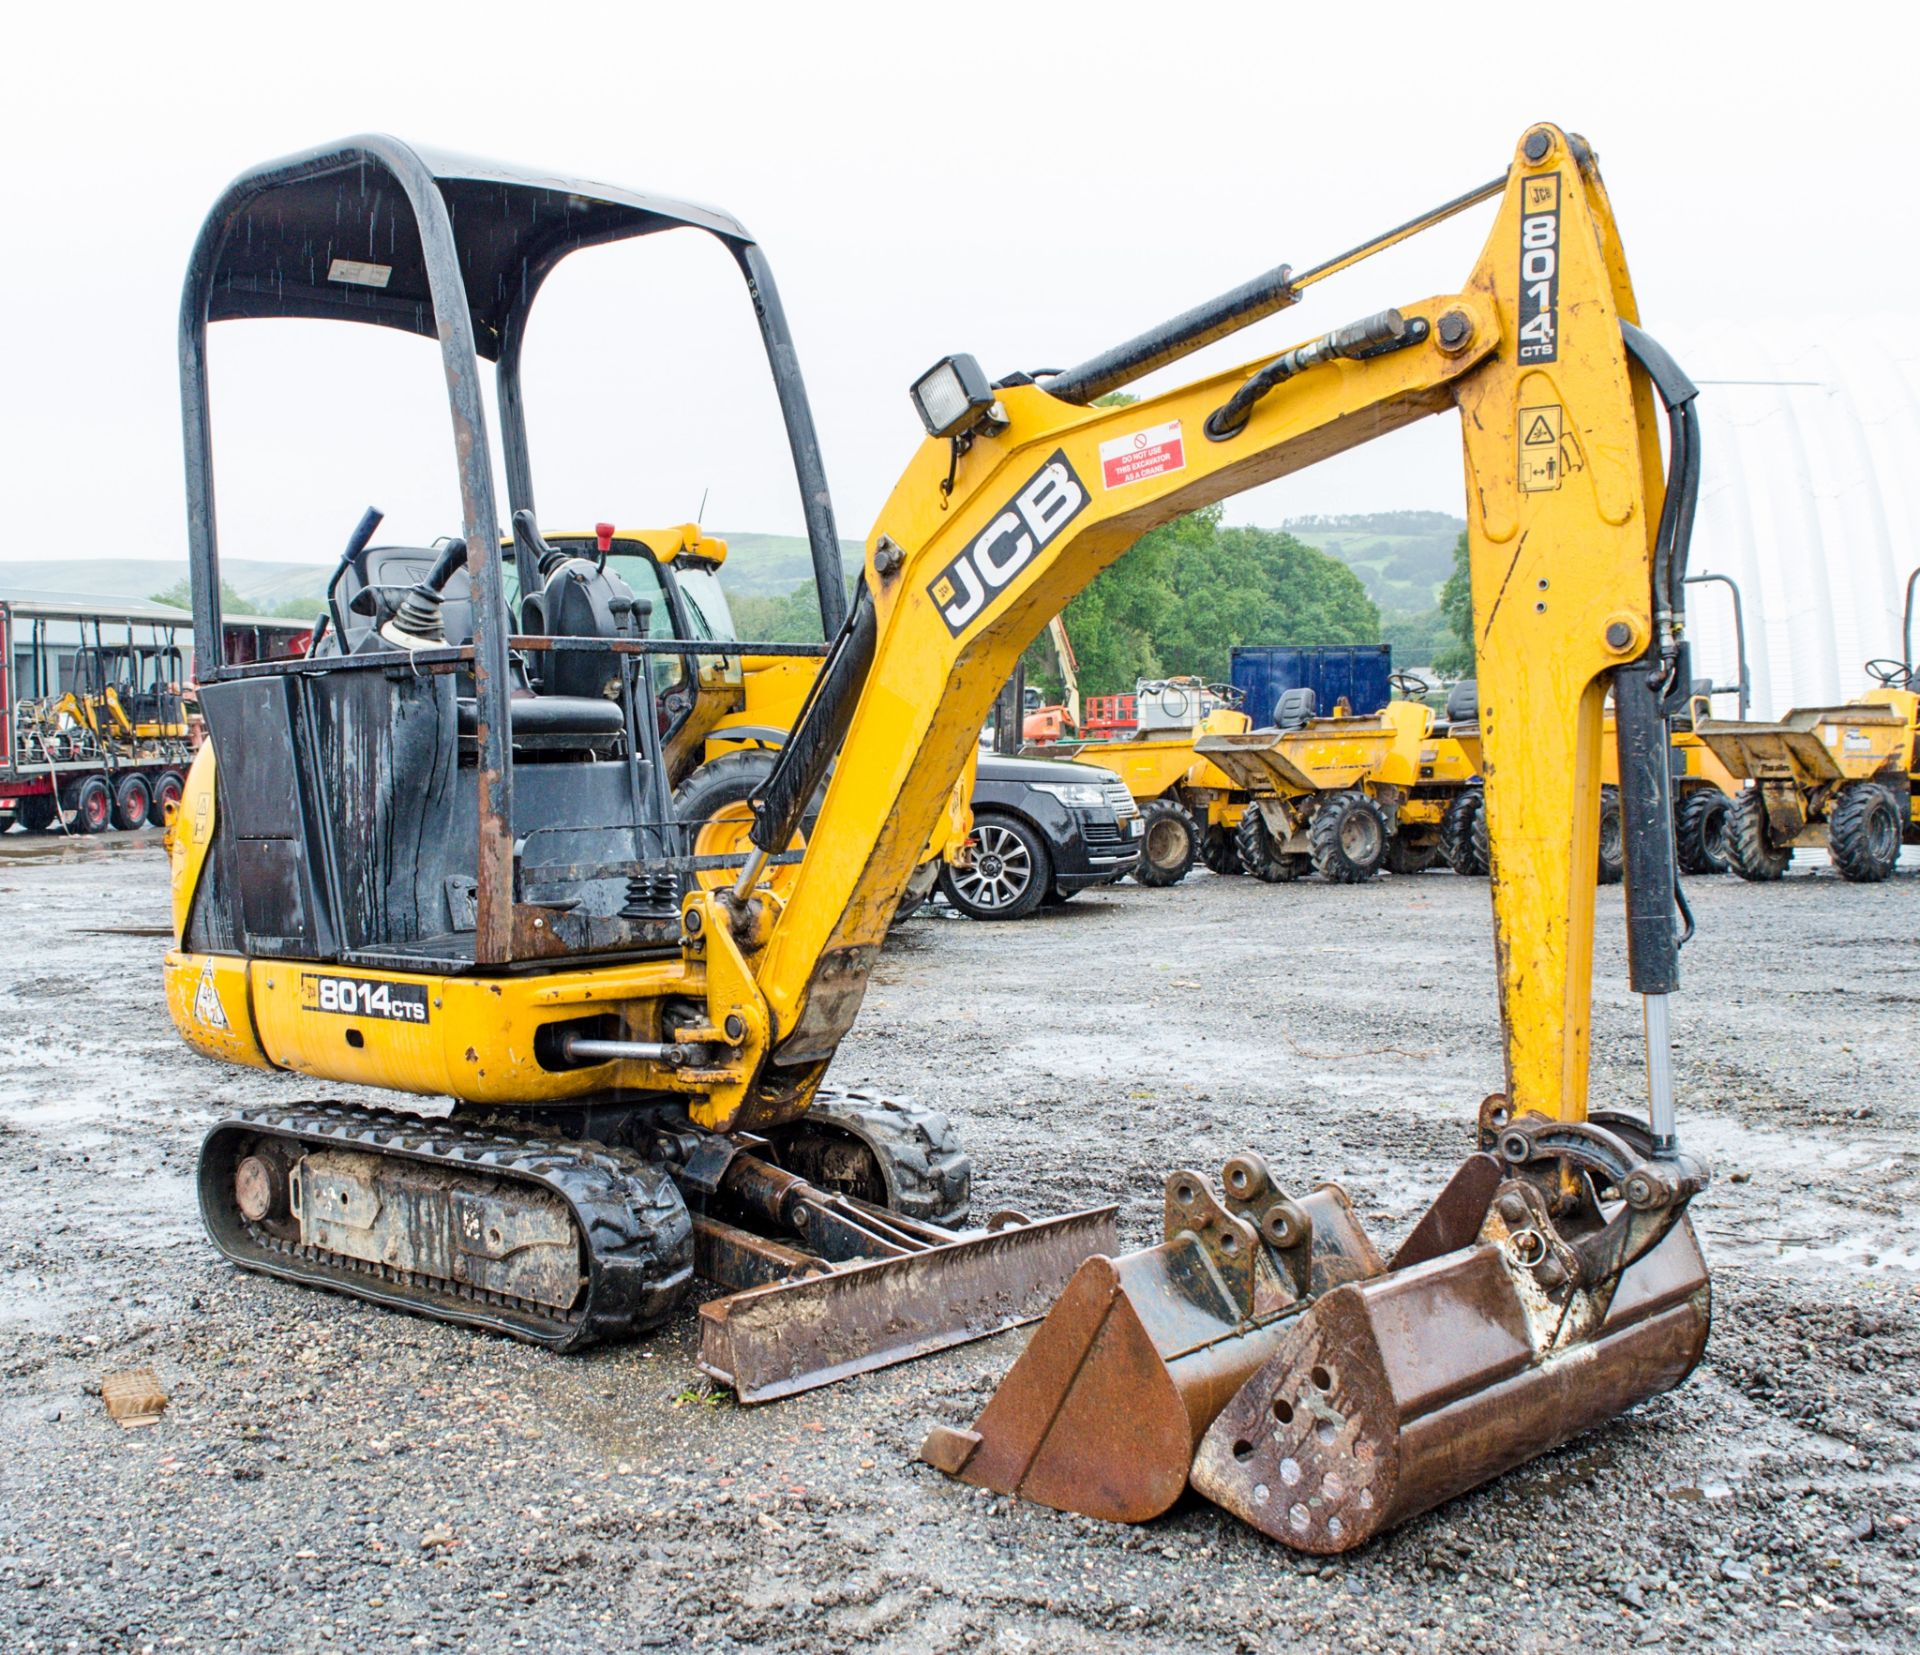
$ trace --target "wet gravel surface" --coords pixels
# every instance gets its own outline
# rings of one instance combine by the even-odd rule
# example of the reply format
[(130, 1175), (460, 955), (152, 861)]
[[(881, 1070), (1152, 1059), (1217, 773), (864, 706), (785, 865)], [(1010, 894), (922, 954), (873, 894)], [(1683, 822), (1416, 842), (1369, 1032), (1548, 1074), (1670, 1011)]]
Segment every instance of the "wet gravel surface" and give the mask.
[[(1297, 1557), (1193, 1498), (1151, 1527), (1124, 1530), (975, 1493), (912, 1459), (928, 1423), (968, 1421), (1017, 1352), (1017, 1334), (764, 1409), (739, 1410), (700, 1384), (690, 1314), (644, 1345), (560, 1358), (237, 1273), (201, 1240), (190, 1183), (197, 1138), (220, 1104), (313, 1096), (310, 1082), (218, 1069), (177, 1043), (159, 995), (167, 874), (154, 837), (65, 846), (13, 835), (0, 843), (0, 1629), (8, 1650), (311, 1649), (1203, 1651), (1680, 1649), (1911, 1650), (1920, 1608), (1920, 950), (1920, 869), (1873, 888), (1844, 886), (1813, 857), (1780, 887), (1690, 881), (1700, 927), (1675, 1015), (1683, 1129), (1718, 1173), (1694, 1212), (1715, 1273), (1716, 1321), (1705, 1364), (1684, 1387), (1337, 1562)], [(1285, 1182), (1344, 1181), (1378, 1240), (1391, 1244), (1466, 1149), (1474, 1104), (1500, 1077), (1485, 883), (1437, 873), (1350, 890), (1194, 876), (1173, 891), (1097, 891), (1012, 928), (923, 915), (898, 930), (835, 1077), (915, 1095), (952, 1112), (974, 1153), (979, 1204), (1049, 1211), (1119, 1199), (1129, 1245), (1152, 1240), (1164, 1175), (1257, 1145)], [(1637, 1014), (1624, 989), (1616, 891), (1602, 893), (1594, 1101), (1630, 1105), (1639, 1094)], [(97, 1390), (108, 1373), (153, 1366), (172, 1399), (161, 1423), (129, 1432), (107, 1419)]]

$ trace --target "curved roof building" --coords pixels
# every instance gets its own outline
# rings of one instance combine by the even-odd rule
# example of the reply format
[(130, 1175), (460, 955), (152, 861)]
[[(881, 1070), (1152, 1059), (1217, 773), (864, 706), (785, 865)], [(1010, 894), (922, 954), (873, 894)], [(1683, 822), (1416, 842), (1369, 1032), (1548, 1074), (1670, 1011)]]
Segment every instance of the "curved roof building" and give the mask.
[[(1764, 328), (1722, 323), (1664, 340), (1699, 386), (1704, 440), (1703, 482), (1689, 571), (1732, 576), (1743, 594), (1753, 717), (1776, 717), (1794, 706), (1844, 701), (1869, 685), (1862, 668), (1869, 658), (1899, 656), (1903, 597), (1908, 576), (1920, 563), (1920, 344), (1892, 316), (1861, 320), (1780, 321)], [(1723, 585), (1694, 586), (1688, 606), (1696, 675), (1730, 686), (1738, 679), (1731, 599)], [(1734, 716), (1731, 695), (1714, 702), (1719, 716)]]

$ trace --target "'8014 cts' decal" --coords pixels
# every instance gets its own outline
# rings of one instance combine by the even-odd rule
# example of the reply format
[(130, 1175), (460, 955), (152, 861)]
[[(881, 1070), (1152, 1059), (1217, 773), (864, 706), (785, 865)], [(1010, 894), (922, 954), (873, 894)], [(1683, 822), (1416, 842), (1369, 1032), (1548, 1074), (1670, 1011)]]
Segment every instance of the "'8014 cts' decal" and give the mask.
[(981, 615), (991, 600), (1088, 504), (1089, 494), (1060, 449), (1044, 464), (985, 529), (936, 576), (927, 589), (951, 634), (957, 637)]
[(429, 1021), (427, 985), (399, 983), (315, 973), (301, 974), (301, 1000), (302, 1010), (424, 1024)]
[(1557, 361), (1558, 335), (1560, 184), (1559, 174), (1527, 179), (1522, 186), (1518, 360), (1525, 365)]

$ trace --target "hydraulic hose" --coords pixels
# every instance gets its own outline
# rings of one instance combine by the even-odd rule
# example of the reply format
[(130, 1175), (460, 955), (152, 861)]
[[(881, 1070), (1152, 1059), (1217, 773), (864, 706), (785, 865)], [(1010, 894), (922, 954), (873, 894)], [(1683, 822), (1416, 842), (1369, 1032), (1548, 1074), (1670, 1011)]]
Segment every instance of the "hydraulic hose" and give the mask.
[(1695, 409), (1696, 387), (1664, 348), (1637, 327), (1621, 322), (1626, 349), (1646, 371), (1667, 410), (1670, 436), (1669, 475), (1654, 547), (1652, 581), (1655, 634), (1641, 658), (1616, 670), (1614, 681), (1630, 986), (1644, 998), (1651, 1129), (1660, 1153), (1677, 1149), (1668, 996), (1679, 988), (1679, 949), (1693, 928), (1678, 886), (1672, 792), (1670, 719), (1690, 689), (1690, 651), (1684, 637), (1684, 583), (1700, 478), (1701, 448)]

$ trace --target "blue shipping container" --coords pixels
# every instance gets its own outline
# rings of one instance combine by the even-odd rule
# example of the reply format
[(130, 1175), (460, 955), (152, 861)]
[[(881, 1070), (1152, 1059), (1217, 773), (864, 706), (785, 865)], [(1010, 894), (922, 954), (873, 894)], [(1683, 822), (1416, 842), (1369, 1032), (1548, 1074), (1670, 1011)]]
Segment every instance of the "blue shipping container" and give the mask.
[(1329, 715), (1338, 700), (1345, 696), (1354, 715), (1378, 712), (1389, 701), (1390, 649), (1389, 644), (1352, 646), (1238, 646), (1231, 648), (1231, 682), (1244, 695), (1243, 708), (1258, 729), (1272, 726), (1280, 693), (1302, 686), (1313, 689), (1318, 714)]

